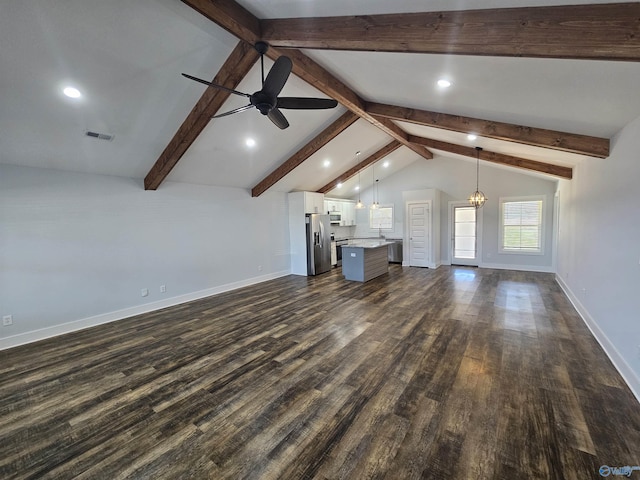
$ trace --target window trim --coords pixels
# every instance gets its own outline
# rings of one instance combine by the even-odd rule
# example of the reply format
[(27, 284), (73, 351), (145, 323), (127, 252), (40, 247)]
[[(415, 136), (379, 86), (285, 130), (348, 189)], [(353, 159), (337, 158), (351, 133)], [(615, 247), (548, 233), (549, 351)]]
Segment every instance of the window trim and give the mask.
[[(395, 215), (395, 211), (394, 204), (386, 204), (384, 205), (380, 205), (377, 209), (373, 209), (373, 210), (369, 208), (368, 216), (369, 224), (369, 229), (372, 230), (393, 231), (394, 229)], [(376, 210), (380, 210), (386, 208), (391, 208), (391, 227), (387, 228), (377, 227), (372, 226), (372, 213)]]
[[(499, 236), (498, 240), (499, 244), (499, 253), (509, 255), (528, 255), (541, 256), (545, 254), (545, 245), (546, 227), (545, 223), (546, 195), (533, 195), (531, 196), (503, 197), (499, 197)], [(525, 202), (527, 201), (541, 201), (540, 234), (540, 249), (535, 251), (528, 251), (505, 249), (503, 241), (504, 237), (504, 204), (514, 202)]]

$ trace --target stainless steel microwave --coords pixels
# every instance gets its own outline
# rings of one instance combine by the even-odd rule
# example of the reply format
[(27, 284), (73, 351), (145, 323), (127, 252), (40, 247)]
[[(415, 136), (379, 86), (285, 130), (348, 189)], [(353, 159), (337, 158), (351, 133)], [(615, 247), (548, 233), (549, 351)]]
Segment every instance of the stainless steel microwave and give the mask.
[(330, 220), (330, 224), (335, 225), (340, 225), (341, 221), (341, 213), (333, 212), (329, 212)]

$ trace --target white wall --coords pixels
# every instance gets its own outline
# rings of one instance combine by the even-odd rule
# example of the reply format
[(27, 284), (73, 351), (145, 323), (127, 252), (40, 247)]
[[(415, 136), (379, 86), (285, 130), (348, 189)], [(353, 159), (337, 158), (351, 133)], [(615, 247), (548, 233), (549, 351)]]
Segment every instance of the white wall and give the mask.
[(606, 159), (587, 159), (575, 169), (572, 181), (561, 181), (559, 190), (560, 220), (557, 276), (560, 282), (596, 336), (640, 400), (640, 213), (640, 117), (612, 138), (611, 155)]
[[(483, 217), (482, 248), (481, 267), (521, 269), (553, 272), (553, 233), (554, 197), (557, 186), (557, 181), (524, 174), (514, 169), (499, 168), (481, 161), (480, 170), (480, 188), (489, 199), (480, 212)], [(474, 162), (446, 158), (436, 154), (433, 160), (418, 160), (399, 172), (379, 182), (379, 200), (382, 205), (394, 204), (394, 231), (386, 233), (387, 237), (402, 238), (405, 212), (403, 196), (403, 191), (437, 188), (441, 191), (440, 200), (440, 243), (441, 263), (446, 264), (450, 263), (448, 220), (449, 201), (466, 201), (476, 186), (476, 166)], [(545, 195), (545, 255), (516, 255), (499, 253), (499, 197)], [(357, 236), (368, 236), (368, 211), (358, 211), (356, 232)], [(368, 191), (361, 194), (363, 198), (371, 198)]]
[[(253, 199), (247, 190), (166, 182), (156, 191), (144, 191), (141, 180), (4, 165), (0, 165), (0, 315), (13, 315), (13, 325), (0, 328), (0, 348), (131, 315), (289, 273), (290, 267), (286, 193), (269, 193)], [(141, 297), (141, 288), (148, 288), (149, 296)], [(166, 285), (166, 293), (159, 293), (160, 285)]]

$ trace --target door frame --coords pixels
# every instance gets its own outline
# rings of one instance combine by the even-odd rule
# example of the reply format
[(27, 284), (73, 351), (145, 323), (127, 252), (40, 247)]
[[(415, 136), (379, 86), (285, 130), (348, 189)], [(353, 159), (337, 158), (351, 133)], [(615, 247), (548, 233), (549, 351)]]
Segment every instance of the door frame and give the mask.
[(433, 201), (430, 199), (426, 199), (422, 200), (407, 200), (405, 203), (405, 237), (402, 243), (407, 246), (403, 248), (404, 252), (403, 255), (403, 266), (411, 266), (411, 247), (410, 208), (412, 204), (428, 204), (429, 211), (427, 220), (428, 240), (427, 253), (428, 257), (427, 262), (427, 268), (435, 268), (435, 263), (432, 258), (433, 246), (433, 231), (432, 227), (433, 211)]
[[(470, 205), (468, 201), (448, 201), (448, 247), (449, 263), (450, 265), (454, 264), (454, 207), (469, 207)], [(483, 213), (482, 212), (483, 208), (476, 209), (476, 258), (467, 262), (461, 263), (455, 263), (455, 265), (464, 265), (480, 267), (481, 266), (482, 250)]]

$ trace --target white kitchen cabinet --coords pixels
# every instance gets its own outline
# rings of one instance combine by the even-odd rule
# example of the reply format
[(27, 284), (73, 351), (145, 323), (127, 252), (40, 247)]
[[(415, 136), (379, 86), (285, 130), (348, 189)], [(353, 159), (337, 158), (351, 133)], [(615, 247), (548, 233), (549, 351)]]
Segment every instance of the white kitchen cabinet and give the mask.
[(324, 205), (324, 194), (320, 193), (312, 192), (294, 192), (289, 195), (300, 194), (303, 200), (304, 208), (304, 213), (326, 213)]
[(341, 209), (342, 217), (342, 221), (341, 225), (346, 226), (352, 226), (356, 225), (356, 205), (354, 201), (348, 200), (344, 200), (342, 203), (342, 211)]
[(356, 225), (355, 201), (351, 200), (337, 199), (329, 199), (325, 199), (325, 211), (333, 213), (341, 213), (341, 219), (340, 226), (352, 226)]
[(342, 211), (342, 203), (340, 200), (328, 199), (329, 200), (325, 200), (325, 209), (327, 212), (336, 213), (341, 213)]

